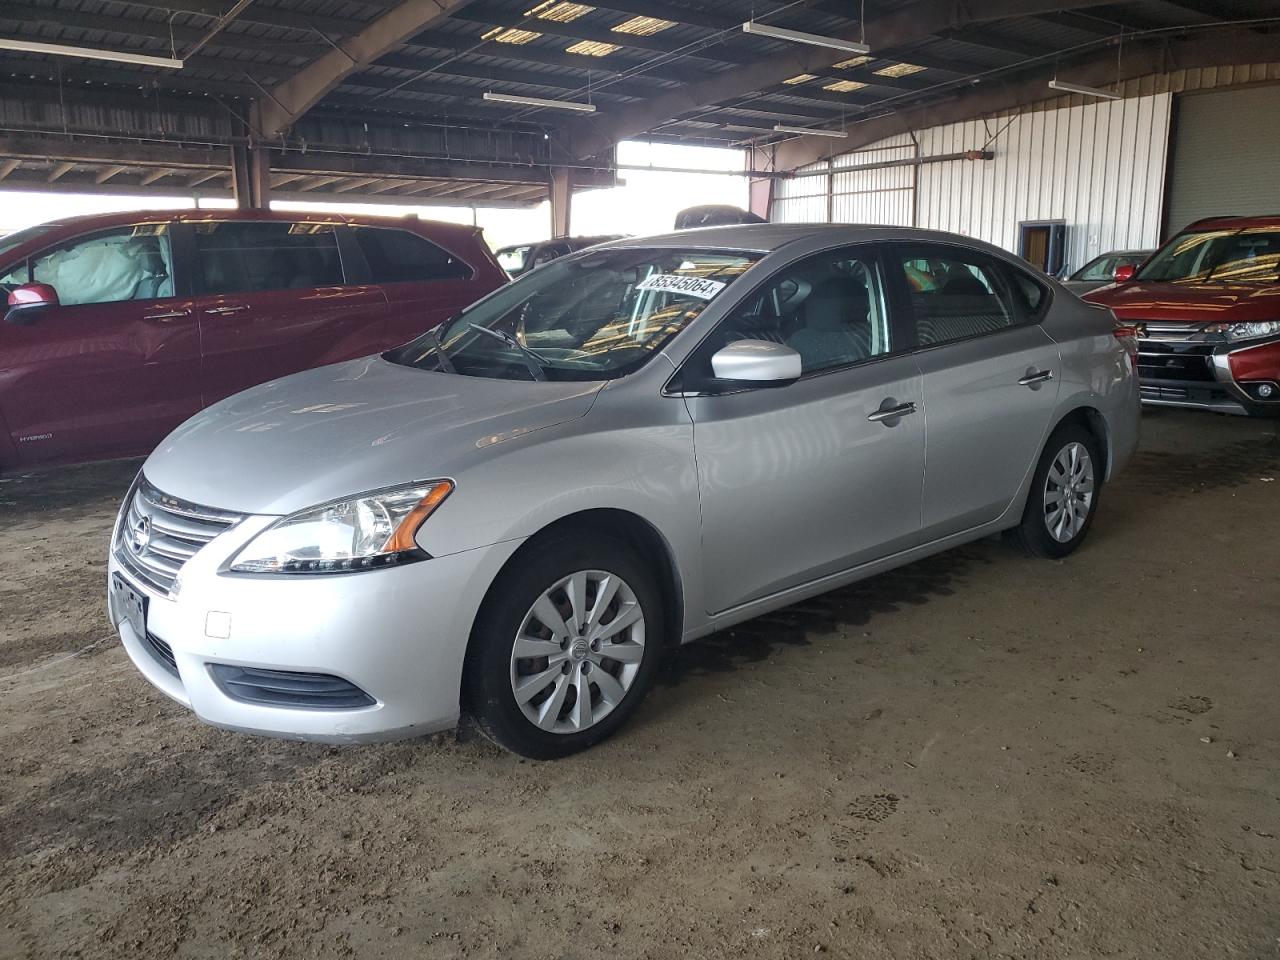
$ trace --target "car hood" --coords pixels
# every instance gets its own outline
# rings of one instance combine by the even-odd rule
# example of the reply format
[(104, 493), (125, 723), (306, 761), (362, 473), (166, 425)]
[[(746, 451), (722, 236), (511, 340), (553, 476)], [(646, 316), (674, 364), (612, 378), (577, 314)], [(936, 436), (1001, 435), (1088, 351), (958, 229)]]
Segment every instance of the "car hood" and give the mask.
[(172, 432), (144, 464), (144, 474), (156, 488), (187, 501), (241, 513), (287, 514), (311, 505), (394, 484), (450, 476), (465, 458), (486, 447), (585, 415), (602, 384), (494, 380), (420, 370), (369, 357), (296, 374), (257, 386), (211, 406)]
[(1280, 319), (1280, 284), (1232, 284), (1167, 282), (1159, 283), (1138, 281), (1110, 285), (1086, 294), (1083, 299), (1111, 308), (1121, 320), (1205, 323)]

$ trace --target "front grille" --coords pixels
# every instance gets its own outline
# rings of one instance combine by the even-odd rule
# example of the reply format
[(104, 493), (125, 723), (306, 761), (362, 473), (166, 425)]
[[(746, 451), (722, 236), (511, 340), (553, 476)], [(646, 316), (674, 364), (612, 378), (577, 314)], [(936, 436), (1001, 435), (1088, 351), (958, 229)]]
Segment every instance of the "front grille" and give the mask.
[(341, 678), (330, 675), (213, 664), (211, 668), (215, 681), (230, 698), (246, 703), (276, 706), (328, 709), (350, 709), (371, 706), (377, 702), (357, 686)]
[(145, 636), (145, 642), (152, 653), (161, 666), (175, 677), (179, 675), (174, 654), (168, 643), (148, 631)]
[(1141, 397), (1145, 399), (1185, 402), (1191, 399), (1189, 391), (1184, 388), (1170, 387), (1140, 384)]
[(1158, 341), (1145, 338), (1140, 340), (1137, 367), (1140, 380), (1204, 382), (1215, 382), (1213, 363), (1214, 344), (1210, 343), (1186, 341)]
[(116, 557), (133, 575), (161, 594), (169, 593), (184, 563), (217, 536), (242, 519), (241, 515), (191, 503), (166, 495), (141, 478), (130, 497), (129, 506), (120, 524), (113, 549)]

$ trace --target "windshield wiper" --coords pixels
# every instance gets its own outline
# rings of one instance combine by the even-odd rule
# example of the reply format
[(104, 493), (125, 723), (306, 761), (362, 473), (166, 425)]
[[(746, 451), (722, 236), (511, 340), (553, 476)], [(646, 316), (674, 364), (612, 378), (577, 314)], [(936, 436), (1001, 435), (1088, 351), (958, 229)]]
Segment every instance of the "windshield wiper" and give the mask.
[(467, 324), (472, 330), (496, 339), (520, 353), (532, 377), (539, 382), (547, 379), (544, 368), (548, 361), (526, 346), (513, 336), (475, 323)]
[(439, 326), (428, 330), (430, 337), (441, 367), (446, 372), (452, 374), (456, 374), (457, 372), (447, 354), (439, 335)]

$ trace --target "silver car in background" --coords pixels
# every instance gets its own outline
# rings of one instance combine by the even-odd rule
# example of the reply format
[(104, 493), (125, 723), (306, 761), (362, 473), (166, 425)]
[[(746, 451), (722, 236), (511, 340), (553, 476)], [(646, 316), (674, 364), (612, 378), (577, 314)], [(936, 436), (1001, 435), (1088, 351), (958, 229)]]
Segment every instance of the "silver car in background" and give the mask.
[(706, 229), (611, 243), (540, 267), (403, 348), (269, 382), (210, 407), (175, 431), (149, 458), (120, 512), (108, 567), (111, 616), (133, 661), (151, 682), (210, 724), (289, 737), (355, 741), (419, 734), (453, 726), (465, 709), (498, 744), (533, 758), (557, 758), (601, 741), (627, 720), (651, 685), (664, 650), (805, 598), (1001, 530), (1033, 555), (1062, 558), (1079, 546), (1094, 519), (1104, 482), (1124, 466), (1137, 442), (1139, 399), (1130, 348), (1109, 312), (1084, 304), (1001, 250), (956, 236), (899, 228), (760, 224)]

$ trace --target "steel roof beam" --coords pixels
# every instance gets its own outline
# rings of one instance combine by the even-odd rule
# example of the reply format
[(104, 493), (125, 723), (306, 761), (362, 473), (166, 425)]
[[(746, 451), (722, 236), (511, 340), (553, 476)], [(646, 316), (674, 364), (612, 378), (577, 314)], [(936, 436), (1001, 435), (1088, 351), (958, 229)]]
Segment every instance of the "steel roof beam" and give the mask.
[[(171, 39), (180, 48), (198, 42), (208, 31), (174, 24), (171, 35), (169, 26), (166, 22), (104, 15), (76, 10), (74, 14), (74, 26), (79, 29), (92, 29), (126, 36), (139, 37), (161, 41), (168, 47)], [(327, 44), (301, 43), (261, 37), (243, 33), (222, 32), (208, 42), (212, 46), (266, 53), (298, 59), (310, 59), (332, 48)], [(28, 6), (24, 0), (6, 0), (0, 8), (0, 20), (51, 26), (61, 28), (70, 25), (66, 8)], [(252, 19), (243, 14), (242, 19)]]
[[(661, 34), (646, 37), (634, 34), (619, 33), (610, 29), (575, 21), (567, 23), (529, 18), (507, 11), (490, 8), (469, 8), (453, 14), (453, 19), (485, 25), (528, 30), (572, 40), (602, 42), (652, 53), (670, 53), (680, 50), (682, 58), (694, 58), (741, 65), (750, 63), (753, 57), (742, 49), (731, 51), (713, 39), (710, 48), (683, 52), (688, 43), (661, 38)], [(494, 44), (494, 47), (519, 46), (511, 44)], [(490, 55), (499, 57), (503, 55), (495, 50)]]
[[(575, 156), (584, 158), (604, 153), (619, 141), (641, 133), (677, 116), (778, 83), (798, 73), (817, 73), (848, 57), (844, 52), (814, 47), (756, 58), (750, 65), (728, 71), (636, 105), (573, 123)], [(867, 20), (866, 37), (874, 48), (892, 48), (920, 41), (946, 30), (1063, 9), (1080, 8), (1103, 5), (1106, 0), (914, 0)], [(862, 36), (859, 28), (841, 32), (845, 39), (856, 40)]]
[[(641, 64), (649, 58), (620, 52), (603, 58), (593, 57), (526, 45), (482, 43), (480, 37), (460, 34), (448, 34), (428, 30), (414, 37), (408, 45), (457, 53), (471, 52), (475, 56), (495, 57), (508, 61), (565, 67), (591, 73), (594, 78), (608, 77)], [(663, 66), (662, 73), (664, 79), (689, 82), (705, 78), (705, 72), (676, 64)], [(638, 75), (637, 81), (649, 79)]]
[[(849, 138), (836, 141), (802, 137), (778, 144), (773, 149), (773, 163), (778, 170), (790, 170), (854, 150), (904, 132), (996, 114), (1061, 96), (1046, 85), (1056, 70), (1069, 70), (1071, 80), (1085, 85), (1105, 86), (1117, 82), (1117, 61), (1111, 49), (1060, 62), (1035, 65), (1008, 78), (965, 88), (951, 99), (888, 112), (849, 126)], [(1123, 81), (1176, 70), (1239, 63), (1271, 62), (1280, 57), (1280, 34), (1265, 35), (1243, 30), (1221, 29), (1209, 34), (1141, 41), (1127, 43), (1118, 80)]]
[(443, 20), (466, 4), (469, 0), (405, 0), (339, 43), (339, 48), (332, 49), (271, 90), (269, 94), (258, 101), (257, 119), (260, 132), (269, 139), (283, 134), (318, 101), (352, 73), (363, 69), (425, 28)]

